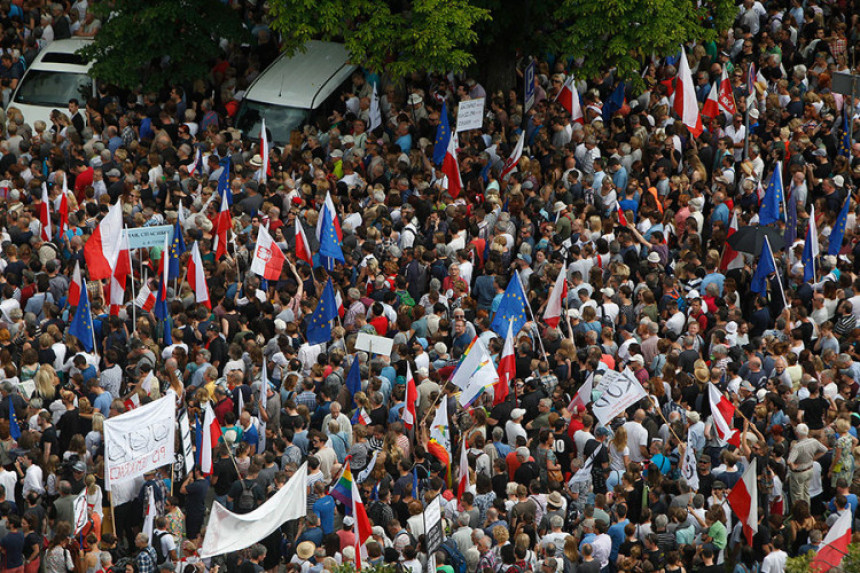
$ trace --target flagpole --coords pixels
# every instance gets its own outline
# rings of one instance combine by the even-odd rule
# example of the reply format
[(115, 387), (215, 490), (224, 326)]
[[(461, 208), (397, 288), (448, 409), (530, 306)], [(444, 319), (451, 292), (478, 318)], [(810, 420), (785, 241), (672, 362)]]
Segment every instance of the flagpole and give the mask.
[(89, 305), (90, 321), (92, 326), (91, 330), (95, 357), (98, 358), (99, 354), (96, 340), (95, 329), (95, 323), (94, 318), (92, 312), (92, 304)]
[[(130, 271), (131, 295), (132, 305), (133, 327), (133, 333), (136, 333), (136, 310), (134, 302), (136, 300), (135, 287), (135, 278), (133, 264), (133, 260), (131, 254), (132, 249), (129, 247), (128, 252)], [(127, 230), (127, 226), (124, 230), (127, 236), (128, 228)]]
[[(542, 353), (545, 361), (547, 360), (547, 356), (542, 340), (538, 326), (538, 324), (535, 318), (530, 304), (526, 299), (525, 304), (528, 310), (536, 329), (538, 330), (538, 336), (537, 336)], [(518, 272), (514, 270), (514, 274), (519, 282), (522, 290), (523, 294), (526, 292), (520, 276)]]
[(785, 294), (780, 275), (776, 267), (775, 258), (768, 239), (766, 235), (765, 235), (764, 239), (767, 245), (769, 251), (771, 255), (772, 262), (775, 270), (776, 280), (779, 287), (784, 307), (785, 308), (789, 307), (786, 299)]

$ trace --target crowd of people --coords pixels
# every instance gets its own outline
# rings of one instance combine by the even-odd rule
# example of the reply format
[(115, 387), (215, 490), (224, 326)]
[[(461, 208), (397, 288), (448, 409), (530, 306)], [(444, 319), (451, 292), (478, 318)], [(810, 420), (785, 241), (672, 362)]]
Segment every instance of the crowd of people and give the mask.
[[(13, 105), (0, 115), (0, 371), (0, 560), (8, 572), (337, 571), (356, 562), (354, 518), (330, 492), (348, 461), (358, 484), (373, 529), (362, 564), (410, 572), (477, 573), (781, 573), (788, 558), (819, 551), (839, 516), (858, 511), (855, 470), (860, 422), (860, 263), (856, 216), (860, 175), (860, 119), (849, 97), (833, 91), (835, 72), (851, 73), (860, 27), (853, 2), (743, 0), (735, 24), (714, 42), (685, 47), (702, 108), (727, 73), (734, 110), (703, 116), (704, 133), (694, 138), (672, 110), (678, 56), (643, 60), (641, 82), (621, 83), (611, 70), (596, 78), (577, 77), (577, 60), (537, 58), (533, 106), (524, 108), (522, 73), (516, 90), (489, 93), (475, 78), (428, 74), (395, 81), (359, 68), (329, 117), (315, 117), (288, 141), (273, 141), (265, 165), (260, 143), (232, 127), (247, 85), (278, 55), (278, 42), (261, 2), (240, 11), (254, 43), (227, 47), (204, 79), (152, 93), (99, 86), (99, 95), (32, 123)], [(105, 420), (170, 394), (194, 423), (211, 407), (222, 430), (211, 473), (178, 461), (147, 474), (134, 500), (115, 505), (105, 489)], [(117, 202), (127, 228), (173, 225), (200, 253), (210, 301), (202, 302), (186, 273), (158, 289), (163, 247), (133, 249), (124, 303), (110, 299), (111, 281), (84, 280), (93, 319), (93, 342), (69, 333), (80, 307), (68, 303), (77, 266), (88, 276), (84, 246)], [(55, 3), (0, 2), (3, 30), (0, 82), (5, 104), (37, 51), (56, 39), (96, 34), (100, 25), (84, 1)], [(213, 503), (243, 515), (260, 508), (307, 463), (307, 514), (241, 551), (204, 559), (199, 554)], [(450, 378), (477, 338), (498, 365), (507, 334), (490, 326), (511, 281), (521, 281), (530, 309), (524, 327), (514, 334), (515, 375), (503, 393), (491, 386), (464, 409)], [(758, 225), (762, 192), (780, 168), (786, 197), (770, 236), (786, 237), (764, 291), (752, 284), (761, 251), (727, 251), (726, 238), (737, 228)], [(460, 192), (433, 159), (440, 124), (454, 125), (461, 102), (485, 97), (483, 127), (457, 134)], [(605, 424), (593, 411), (603, 377), (612, 370), (634, 376), (647, 395)], [(344, 262), (308, 265), (298, 254), (296, 230), (301, 229), (313, 253), (319, 248), (318, 224), (328, 196), (336, 216)], [(278, 279), (264, 280), (249, 269), (263, 227), (288, 258)], [(751, 539), (728, 497), (755, 462), (757, 529)], [(308, 343), (310, 321), (330, 280), (341, 306), (326, 343)], [(447, 540), (430, 556), (421, 513), (438, 496)], [(727, 440), (712, 409), (712, 388), (734, 406), (735, 439)], [(563, 271), (567, 288), (560, 321), (544, 319), (551, 289)], [(447, 413), (450, 451), (440, 456), (430, 427), (440, 407)], [(165, 291), (169, 321), (161, 320), (131, 293)], [(388, 356), (355, 348), (361, 333), (392, 339)], [(219, 245), (219, 210), (231, 194), (229, 245)], [(584, 117), (574, 117), (559, 97), (566, 85), (578, 94)], [(75, 525), (75, 501), (85, 491), (88, 519), (81, 532)], [(810, 274), (802, 251), (812, 238), (822, 247)], [(504, 168), (522, 135), (524, 150), (514, 170)], [(352, 392), (345, 382), (357, 363), (362, 389)], [(41, 224), (46, 184), (52, 233)], [(372, 118), (375, 85), (382, 124)], [(61, 224), (60, 204), (68, 203), (68, 228)], [(465, 459), (467, 484), (458, 483)]]

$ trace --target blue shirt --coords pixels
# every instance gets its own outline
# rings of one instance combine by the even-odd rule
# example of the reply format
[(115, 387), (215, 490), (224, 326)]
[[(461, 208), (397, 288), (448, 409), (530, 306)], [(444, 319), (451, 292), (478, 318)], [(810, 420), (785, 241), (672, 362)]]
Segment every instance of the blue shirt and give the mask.
[(716, 223), (717, 221), (721, 221), (724, 225), (728, 225), (729, 216), (729, 212), (728, 208), (725, 203), (722, 203), (716, 207), (713, 212), (711, 218), (712, 223)]
[(723, 293), (723, 287), (725, 279), (724, 275), (720, 273), (712, 273), (705, 275), (705, 276), (699, 286), (699, 291), (700, 295), (704, 295), (706, 291), (708, 284), (714, 283), (718, 285), (720, 295), (724, 294)]
[(92, 405), (95, 408), (101, 413), (106, 416), (109, 414), (110, 407), (112, 399), (110, 392), (103, 392), (94, 399)]
[(328, 535), (334, 532), (334, 524), (335, 502), (331, 495), (326, 495), (315, 501), (312, 507), (313, 512), (319, 517), (323, 535)]
[(395, 142), (400, 148), (402, 152), (407, 154), (411, 151), (412, 141), (412, 135), (408, 133), (398, 138)]
[(627, 518), (609, 527), (608, 534), (611, 539), (612, 543), (610, 555), (610, 561), (614, 563), (617, 559), (621, 545), (625, 539), (624, 528), (630, 522)]

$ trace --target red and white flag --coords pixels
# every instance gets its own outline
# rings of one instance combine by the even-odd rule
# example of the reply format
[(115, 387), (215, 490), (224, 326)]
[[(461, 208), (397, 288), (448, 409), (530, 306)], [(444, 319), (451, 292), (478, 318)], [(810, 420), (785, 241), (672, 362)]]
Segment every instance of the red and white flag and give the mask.
[(457, 198), (462, 190), (462, 181), (458, 162), (454, 137), (450, 137), (447, 150), (443, 160), (441, 170), (445, 175), (447, 179), (447, 190), (452, 198)]
[(575, 87), (575, 78), (571, 75), (564, 84), (557, 97), (557, 101), (570, 113), (572, 122), (577, 123), (584, 124), (584, 118), (578, 93)]
[(357, 422), (361, 425), (370, 425), (372, 420), (369, 415), (367, 411), (362, 407), (361, 407), (358, 414), (357, 418)]
[(742, 524), (744, 534), (749, 546), (753, 546), (753, 537), (758, 530), (758, 514), (757, 469), (757, 462), (754, 457), (740, 479), (728, 494), (727, 499), (732, 509), (739, 518)]
[(84, 245), (84, 254), (90, 279), (95, 280), (107, 279), (111, 276), (117, 264), (122, 243), (123, 226), (122, 209), (119, 201), (111, 206), (107, 214)]
[(196, 148), (195, 157), (193, 162), (187, 166), (188, 174), (193, 177), (197, 171), (199, 164), (202, 164), (202, 152), (200, 148)]
[(59, 209), (60, 221), (58, 234), (62, 237), (65, 232), (70, 229), (69, 220), (69, 213), (68, 192), (65, 179), (64, 177), (62, 194), (60, 198)]
[(352, 515), (354, 522), (355, 554), (355, 559), (356, 571), (360, 571), (362, 567), (362, 563), (368, 556), (365, 544), (371, 538), (372, 532), (372, 527), (363, 504), (356, 480), (352, 480)]
[(513, 151), (509, 157), (505, 162), (499, 178), (503, 179), (515, 170), (521, 157), (523, 152), (525, 132), (521, 132), (517, 143)]
[(124, 304), (126, 284), (128, 276), (131, 272), (130, 252), (128, 240), (126, 233), (122, 233), (122, 242), (116, 268), (111, 276), (109, 290), (110, 315), (118, 316), (120, 311)]
[[(729, 270), (743, 268), (744, 265), (743, 256), (735, 250), (726, 241), (720, 263), (720, 270), (724, 273)], [(734, 212), (730, 224), (727, 230), (726, 240), (738, 231), (738, 227), (737, 213)]]
[(816, 573), (824, 573), (834, 568), (839, 567), (844, 556), (847, 555), (852, 536), (852, 513), (849, 507), (841, 514), (831, 527), (824, 539), (823, 544), (813, 559), (810, 565), (810, 570)]
[(269, 147), (266, 130), (265, 118), (263, 118), (261, 122), (260, 141), (260, 147), (262, 163), (258, 173), (258, 180), (261, 184), (265, 184), (266, 182), (267, 175), (270, 175), (269, 154)]
[(630, 225), (629, 224), (623, 210), (619, 204), (617, 208), (618, 220), (619, 224), (624, 227), (628, 227)]
[(135, 305), (147, 312), (151, 311), (154, 307), (156, 300), (156, 293), (152, 291), (148, 284), (149, 283), (144, 283), (141, 288), (134, 302)]
[(731, 118), (737, 111), (735, 99), (734, 100), (733, 88), (726, 69), (724, 68), (722, 72), (719, 87), (719, 93), (718, 98), (719, 108), (727, 117)]
[(497, 369), (498, 377), (498, 381), (493, 385), (494, 393), (493, 406), (498, 405), (505, 401), (509, 393), (511, 382), (516, 378), (516, 364), (514, 350), (515, 343), (513, 329), (513, 322), (509, 320), (509, 326), (504, 345)]
[[(328, 210), (337, 234), (339, 240), (343, 241), (343, 235), (341, 226), (330, 192), (327, 192), (325, 202), (323, 208)], [(315, 231), (315, 235), (319, 241), (320, 237), (321, 239), (323, 216), (322, 209), (321, 208)]]
[(50, 217), (50, 201), (46, 183), (42, 182), (42, 194), (39, 215), (41, 229), (40, 234), (42, 241), (52, 241), (52, 233)]
[(584, 408), (591, 402), (592, 398), (594, 373), (592, 372), (586, 379), (571, 401), (567, 409), (572, 412), (576, 407), (581, 406)]
[(718, 437), (722, 444), (732, 443), (739, 438), (739, 432), (732, 427), (735, 410), (734, 406), (717, 388), (714, 384), (709, 383), (709, 395), (713, 422), (717, 431)]
[(689, 130), (694, 137), (698, 137), (703, 131), (702, 123), (700, 115), (692, 76), (685, 51), (682, 47), (677, 79), (675, 83), (674, 102), (674, 110), (680, 118), (682, 122)]
[(461, 452), (458, 471), (458, 478), (457, 495), (458, 503), (461, 499), (463, 494), (468, 490), (470, 485), (469, 474), (468, 451), (467, 440), (464, 434), (461, 441)]
[(345, 315), (346, 310), (340, 291), (335, 291), (335, 300), (338, 311), (338, 314), (342, 320)]
[(258, 274), (268, 280), (277, 281), (280, 277), (286, 258), (278, 245), (274, 241), (266, 228), (261, 225), (258, 231), (258, 235), (253, 258), (250, 268), (251, 272)]
[(313, 262), (311, 250), (303, 227), (297, 217), (295, 220), (295, 251), (297, 259), (303, 260), (313, 267)]
[(213, 451), (217, 448), (218, 441), (222, 434), (220, 426), (210, 403), (207, 402), (204, 412), (204, 419), (202, 429), (203, 433), (201, 451), (199, 455), (201, 471), (206, 475), (211, 475), (213, 471), (214, 461)]
[(703, 116), (714, 118), (720, 113), (718, 93), (719, 89), (718, 84), (714, 83), (711, 87), (701, 112)]
[(68, 302), (70, 306), (76, 307), (79, 303), (82, 290), (84, 288), (79, 259), (76, 263), (71, 282), (69, 287)]
[(407, 362), (406, 389), (406, 404), (401, 411), (401, 416), (407, 429), (411, 429), (417, 422), (417, 415), (416, 404), (418, 397), (417, 389), (410, 365)]
[(195, 295), (195, 301), (211, 309), (211, 304), (203, 264), (202, 257), (199, 250), (199, 246), (196, 241), (191, 250), (191, 256), (188, 261), (187, 265), (187, 280)]
[(226, 192), (222, 195), (221, 208), (216, 220), (214, 241), (215, 253), (215, 260), (220, 260), (221, 256), (227, 253), (228, 232), (232, 227), (232, 220), (227, 199)]
[(549, 294), (543, 317), (545, 323), (553, 328), (557, 327), (560, 321), (564, 302), (567, 298), (568, 292), (568, 287), (566, 278), (567, 268), (565, 263), (560, 271), (552, 289)]

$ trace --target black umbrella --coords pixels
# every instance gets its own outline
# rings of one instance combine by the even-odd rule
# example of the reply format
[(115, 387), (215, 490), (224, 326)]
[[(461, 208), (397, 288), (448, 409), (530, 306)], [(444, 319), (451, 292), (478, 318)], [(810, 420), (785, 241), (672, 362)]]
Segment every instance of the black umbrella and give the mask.
[(785, 243), (781, 231), (774, 227), (752, 226), (745, 226), (740, 228), (732, 235), (728, 238), (727, 242), (735, 251), (747, 253), (757, 256), (760, 254), (763, 247), (765, 237), (767, 237), (772, 251), (776, 252), (782, 249)]

